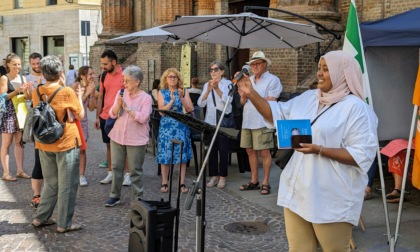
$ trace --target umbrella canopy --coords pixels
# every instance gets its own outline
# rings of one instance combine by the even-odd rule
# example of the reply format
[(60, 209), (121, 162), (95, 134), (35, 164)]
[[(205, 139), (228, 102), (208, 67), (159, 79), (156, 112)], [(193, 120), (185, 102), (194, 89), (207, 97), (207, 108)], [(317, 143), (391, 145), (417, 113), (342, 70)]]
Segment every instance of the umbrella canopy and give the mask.
[(111, 42), (117, 42), (126, 44), (145, 43), (180, 43), (185, 42), (171, 32), (165, 31), (160, 28), (163, 26), (158, 26), (152, 28), (132, 33), (117, 37), (109, 40)]
[(323, 37), (319, 34), (314, 26), (286, 21), (277, 19), (263, 17), (250, 13), (240, 13), (242, 14), (224, 15), (184, 16), (172, 23), (162, 27), (162, 29), (174, 34), (186, 41), (194, 42), (199, 41), (217, 44), (237, 48), (290, 48), (299, 47), (311, 43), (323, 41)]

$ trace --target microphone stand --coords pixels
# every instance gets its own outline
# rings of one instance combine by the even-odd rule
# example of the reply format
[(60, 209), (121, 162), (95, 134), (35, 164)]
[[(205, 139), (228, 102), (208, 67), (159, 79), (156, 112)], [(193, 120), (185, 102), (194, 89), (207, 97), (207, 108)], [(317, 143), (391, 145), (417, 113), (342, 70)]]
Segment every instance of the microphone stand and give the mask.
[(206, 150), (206, 154), (201, 167), (200, 172), (196, 180), (193, 180), (192, 188), (190, 189), (185, 202), (184, 206), (186, 210), (190, 210), (193, 202), (193, 199), (196, 195), (196, 251), (204, 252), (205, 238), (205, 229), (206, 225), (205, 216), (205, 205), (206, 181), (204, 176), (209, 157), (211, 151), (220, 128), (221, 123), (224, 117), (228, 104), (230, 104), (233, 96), (234, 91), (234, 87), (233, 82), (229, 86), (229, 91), (228, 98), (226, 102), (219, 120), (217, 123), (216, 129), (213, 134), (210, 144)]

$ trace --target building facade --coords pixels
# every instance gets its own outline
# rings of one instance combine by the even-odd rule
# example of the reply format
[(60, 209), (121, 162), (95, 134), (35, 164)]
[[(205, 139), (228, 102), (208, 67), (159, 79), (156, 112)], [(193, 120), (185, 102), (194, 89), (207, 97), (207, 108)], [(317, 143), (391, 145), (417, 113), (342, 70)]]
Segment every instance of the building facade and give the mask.
[[(106, 41), (110, 38), (172, 22), (177, 16), (191, 15), (233, 14), (243, 12), (244, 5), (255, 5), (281, 9), (301, 15), (320, 23), (332, 31), (344, 35), (350, 0), (158, 0), (102, 0), (102, 12), (110, 14), (103, 17), (104, 32), (99, 36), (100, 40), (92, 47), (90, 56), (91, 62), (95, 69), (100, 69), (100, 53), (106, 49), (112, 49), (116, 51), (123, 65), (135, 64), (141, 67), (145, 73), (145, 82), (144, 89), (150, 86), (154, 78), (159, 78), (165, 69), (169, 67), (180, 68), (181, 46), (164, 44), (141, 44), (131, 45), (113, 44)], [(296, 49), (265, 49), (266, 56), (273, 61), (270, 71), (281, 78), (285, 91), (293, 92), (305, 90), (316, 78), (317, 65), (315, 60), (318, 50), (318, 44), (312, 44)], [(420, 6), (420, 0), (356, 0), (360, 22), (377, 20), (398, 14)], [(192, 47), (191, 64), (191, 76), (198, 76), (201, 84), (207, 81), (209, 77), (207, 69), (209, 64), (214, 60), (225, 62), (233, 53), (233, 49), (227, 49), (223, 46), (204, 43), (198, 43)], [(258, 48), (240, 50), (231, 61), (231, 72), (233, 73), (241, 69), (241, 67)], [(298, 22), (305, 22), (292, 16), (272, 11), (252, 11), (258, 15)], [(333, 38), (326, 32), (321, 32), (327, 40), (319, 45), (322, 53)], [(342, 48), (343, 39), (332, 42), (328, 50), (338, 49)]]
[(22, 58), (23, 74), (30, 71), (28, 59), (29, 54), (33, 52), (38, 52), (44, 55), (56, 55), (61, 59), (66, 70), (71, 63), (77, 68), (88, 63), (88, 59), (90, 48), (98, 39), (98, 35), (102, 33), (101, 0), (1, 0), (0, 5), (0, 52), (4, 58), (8, 53), (13, 52), (19, 55)]

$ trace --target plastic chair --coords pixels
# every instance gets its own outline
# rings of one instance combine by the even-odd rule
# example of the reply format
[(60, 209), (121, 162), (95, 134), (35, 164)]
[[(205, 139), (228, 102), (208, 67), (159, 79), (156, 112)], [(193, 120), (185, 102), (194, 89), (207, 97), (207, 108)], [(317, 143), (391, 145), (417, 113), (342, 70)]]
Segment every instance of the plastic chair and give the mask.
[(200, 96), (200, 94), (196, 93), (189, 93), (190, 98), (195, 108), (195, 106), (199, 106), (197, 104), (197, 102)]

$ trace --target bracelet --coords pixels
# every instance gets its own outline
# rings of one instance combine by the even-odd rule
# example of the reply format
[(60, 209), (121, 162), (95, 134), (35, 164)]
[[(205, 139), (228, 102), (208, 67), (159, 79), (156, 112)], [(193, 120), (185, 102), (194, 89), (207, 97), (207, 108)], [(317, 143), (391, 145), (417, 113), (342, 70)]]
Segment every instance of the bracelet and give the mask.
[(321, 144), (320, 147), (318, 154), (320, 156), (322, 156), (322, 151), (323, 147)]

